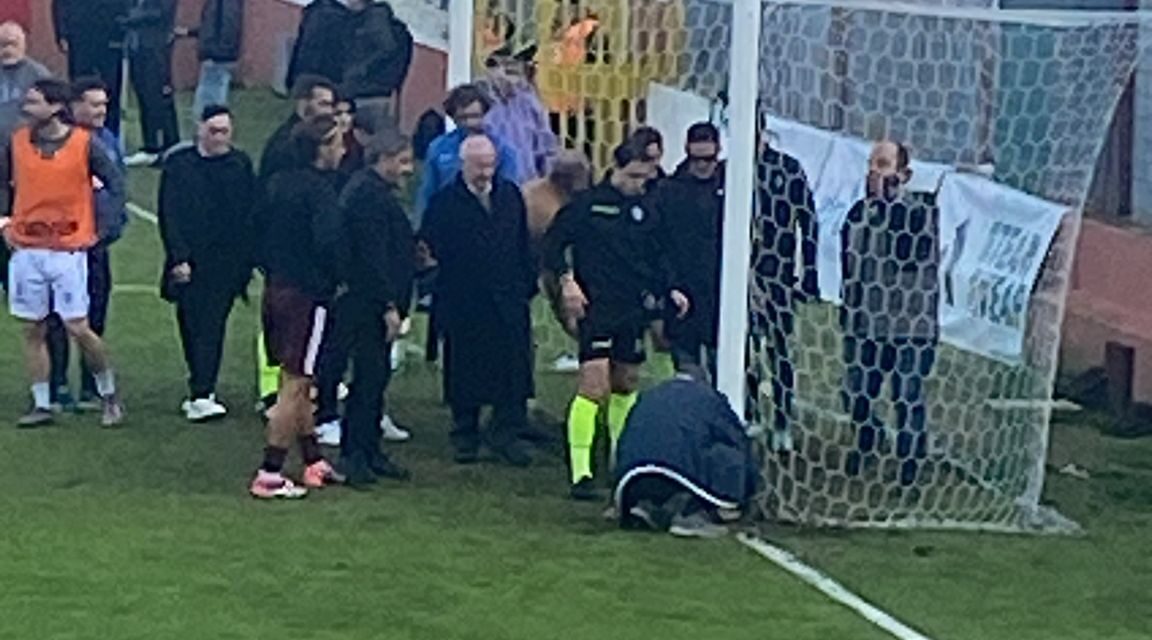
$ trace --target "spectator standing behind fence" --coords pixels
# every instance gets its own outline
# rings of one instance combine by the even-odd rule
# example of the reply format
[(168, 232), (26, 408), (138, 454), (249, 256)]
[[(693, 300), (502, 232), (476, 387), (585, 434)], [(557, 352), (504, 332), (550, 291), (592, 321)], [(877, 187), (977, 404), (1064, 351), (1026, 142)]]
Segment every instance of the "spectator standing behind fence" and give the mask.
[(877, 142), (869, 159), (866, 196), (851, 209), (841, 231), (842, 300), (843, 356), (846, 369), (844, 401), (857, 433), (857, 448), (846, 457), (846, 473), (856, 475), (878, 463), (876, 453), (889, 434), (884, 420), (874, 411), (886, 380), (891, 378), (893, 404), (896, 412), (896, 456), (900, 463), (900, 483), (905, 486), (916, 483), (921, 462), (927, 454), (925, 382), (935, 363), (939, 332), (939, 211), (934, 194), (907, 192), (906, 186), (912, 175), (908, 150), (897, 142)]
[(244, 295), (255, 260), (254, 223), (255, 177), (249, 156), (233, 147), (233, 117), (225, 106), (208, 106), (202, 114), (195, 145), (175, 150), (166, 158), (160, 182), (158, 216), (165, 253), (161, 291), (162, 298), (174, 303), (184, 356), (189, 374), (189, 396), (181, 407), (189, 422), (202, 422), (223, 417), (228, 411), (215, 395), (228, 318), (235, 298)]
[(128, 13), (122, 21), (127, 30), (126, 47), (129, 63), (130, 78), (139, 104), (142, 135), (142, 149), (125, 160), (128, 167), (155, 165), (166, 150), (179, 142), (179, 132), (172, 81), (172, 53), (176, 0), (133, 0)]
[(109, 102), (106, 128), (118, 136), (120, 132), (121, 107), (120, 102), (123, 81), (124, 31), (122, 21), (128, 10), (129, 0), (52, 0), (52, 11), (56, 42), (60, 50), (67, 55), (69, 77), (74, 81), (83, 77), (98, 77), (107, 85)]
[(216, 105), (223, 106), (228, 105), (230, 88), (235, 67), (240, 56), (243, 38), (245, 0), (206, 0), (201, 11), (199, 26), (190, 29), (176, 28), (177, 35), (197, 38), (200, 72), (193, 102), (193, 117), (198, 124), (205, 107)]
[(296, 86), (298, 78), (305, 75), (315, 75), (323, 77), (337, 84), (343, 81), (347, 49), (351, 35), (353, 10), (363, 8), (365, 0), (314, 0), (303, 10), (284, 85), (290, 89)]
[(391, 6), (387, 2), (370, 3), (355, 16), (347, 49), (347, 56), (341, 89), (342, 96), (355, 101), (357, 114), (376, 121), (376, 128), (381, 130), (397, 120), (397, 98), (409, 71), (413, 53), (413, 38), (406, 24), (396, 17)]
[(533, 85), (527, 81), (523, 62), (508, 56), (493, 56), (487, 61), (488, 70), (485, 77), (477, 83), (487, 94), (492, 104), (486, 119), (487, 128), (507, 144), (516, 157), (517, 181), (521, 185), (547, 173), (549, 161), (556, 153), (558, 146), (557, 138), (550, 125), (547, 112), (544, 108)]

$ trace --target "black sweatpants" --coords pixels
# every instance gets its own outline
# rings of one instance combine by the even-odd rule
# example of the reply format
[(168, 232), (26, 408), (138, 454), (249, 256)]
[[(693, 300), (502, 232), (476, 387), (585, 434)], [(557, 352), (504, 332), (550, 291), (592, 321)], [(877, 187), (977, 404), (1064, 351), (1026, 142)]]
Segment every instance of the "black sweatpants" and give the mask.
[(69, 78), (74, 81), (79, 78), (93, 76), (99, 77), (108, 87), (109, 101), (106, 127), (116, 135), (120, 135), (121, 109), (121, 97), (123, 81), (123, 48), (110, 46), (107, 38), (94, 38), (69, 41), (68, 55)]
[[(104, 335), (112, 285), (112, 277), (108, 247), (98, 246), (88, 251), (88, 292), (90, 300), (88, 314), (89, 325), (97, 335)], [(70, 343), (68, 334), (59, 316), (52, 314), (48, 319), (48, 333), (47, 338), (51, 367), (50, 379), (53, 397), (58, 389), (69, 386)], [(81, 358), (81, 397), (90, 398), (98, 397), (95, 381), (86, 363)]]
[(179, 143), (179, 129), (171, 77), (172, 46), (142, 48), (132, 52), (129, 58), (132, 84), (139, 104), (143, 146), (143, 150), (150, 153), (159, 153)]
[(341, 456), (347, 459), (364, 456), (363, 460), (368, 461), (380, 455), (380, 423), (384, 413), (384, 394), (390, 381), (392, 372), (390, 356), (391, 346), (387, 339), (387, 331), (382, 312), (371, 305), (360, 306), (352, 302), (343, 305), (340, 321), (342, 331), (351, 338), (352, 383), (347, 403), (341, 445)]
[(190, 400), (206, 398), (215, 393), (222, 358), (228, 318), (234, 303), (234, 288), (220, 282), (194, 280), (181, 292), (176, 304), (176, 316), (186, 364), (189, 373), (188, 382)]
[(329, 307), (323, 336), (317, 357), (315, 368), (314, 383), (316, 390), (315, 422), (317, 426), (340, 419), (338, 389), (347, 372), (355, 338), (356, 324), (359, 320), (352, 311), (348, 297), (344, 297), (336, 301)]

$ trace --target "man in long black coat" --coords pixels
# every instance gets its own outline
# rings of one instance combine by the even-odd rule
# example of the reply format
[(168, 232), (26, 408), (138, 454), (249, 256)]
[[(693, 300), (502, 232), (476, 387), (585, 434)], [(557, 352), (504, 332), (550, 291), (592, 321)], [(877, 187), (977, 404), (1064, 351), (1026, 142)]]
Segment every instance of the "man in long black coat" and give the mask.
[(444, 338), (444, 395), (452, 410), (454, 425), (452, 437), (458, 463), (476, 462), (480, 446), (479, 417), (481, 406), (493, 406), (493, 419), (486, 443), (499, 458), (517, 467), (531, 463), (515, 437), (525, 427), (527, 400), (534, 395), (530, 301), (536, 290), (537, 269), (529, 247), (525, 207), (520, 191), (514, 184), (496, 176), (497, 152), (491, 140), (482, 134), (469, 137), (461, 147), (462, 168), (459, 176), (433, 196), (425, 215), (422, 235), (440, 266), (436, 303)]

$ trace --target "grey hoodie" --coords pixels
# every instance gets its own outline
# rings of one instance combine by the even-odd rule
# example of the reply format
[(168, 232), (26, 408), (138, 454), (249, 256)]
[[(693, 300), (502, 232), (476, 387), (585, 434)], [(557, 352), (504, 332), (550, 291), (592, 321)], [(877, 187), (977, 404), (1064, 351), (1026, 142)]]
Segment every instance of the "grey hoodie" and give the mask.
[(10, 136), (21, 123), (22, 102), (27, 92), (36, 81), (50, 76), (49, 71), (42, 65), (27, 57), (14, 65), (4, 66), (0, 65), (0, 147), (7, 146)]

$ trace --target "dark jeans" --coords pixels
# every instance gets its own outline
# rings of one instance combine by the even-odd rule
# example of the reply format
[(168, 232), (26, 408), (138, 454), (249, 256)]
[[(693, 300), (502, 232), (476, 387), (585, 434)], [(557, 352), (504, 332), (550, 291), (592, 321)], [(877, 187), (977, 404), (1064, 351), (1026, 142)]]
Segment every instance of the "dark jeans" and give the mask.
[(108, 97), (109, 101), (106, 127), (116, 135), (120, 134), (121, 108), (121, 98), (123, 79), (123, 50), (120, 46), (115, 47), (109, 46), (106, 38), (95, 38), (90, 40), (74, 40), (69, 42), (68, 59), (69, 76), (71, 80), (91, 76), (99, 77), (108, 87)]
[[(496, 448), (505, 447), (513, 443), (519, 435), (527, 429), (527, 403), (522, 400), (493, 406), (493, 411), (488, 430), (487, 439), (489, 445)], [(457, 451), (475, 453), (479, 448), (481, 443), (480, 424), (480, 407), (452, 405), (453, 429), (451, 433), (451, 441)]]
[(315, 421), (316, 426), (341, 419), (338, 394), (339, 385), (344, 379), (356, 338), (356, 326), (358, 318), (354, 317), (353, 310), (349, 305), (346, 297), (330, 305), (323, 336), (316, 362), (314, 381), (317, 393), (316, 398)]
[(390, 356), (391, 344), (387, 339), (386, 328), (382, 313), (372, 308), (358, 309), (351, 305), (343, 305), (341, 321), (343, 329), (353, 336), (351, 346), (352, 382), (348, 399), (341, 444), (341, 457), (365, 456), (368, 460), (380, 454), (380, 423), (384, 413), (384, 395), (392, 375)]
[(172, 47), (146, 47), (133, 52), (129, 57), (131, 80), (139, 103), (143, 150), (152, 153), (160, 153), (179, 142), (179, 129), (171, 77)]
[[(109, 253), (107, 247), (99, 246), (88, 251), (88, 293), (90, 298), (88, 317), (89, 325), (97, 335), (104, 335), (112, 285)], [(48, 319), (47, 343), (49, 351), (51, 370), (50, 378), (53, 394), (59, 389), (69, 386), (70, 341), (63, 323), (57, 314), (51, 314)], [(98, 397), (95, 381), (86, 363), (81, 358), (81, 397)]]
[(896, 456), (902, 461), (901, 480), (908, 484), (916, 478), (917, 460), (923, 459), (927, 452), (925, 378), (930, 374), (935, 362), (937, 342), (930, 338), (870, 338), (845, 335), (843, 346), (843, 355), (846, 371), (843, 401), (857, 431), (857, 454), (855, 462), (850, 457), (850, 472), (858, 472), (860, 454), (872, 452), (885, 437), (884, 422), (875, 414), (874, 404), (880, 397), (885, 381), (891, 377), (891, 401), (896, 405), (897, 427)]
[(222, 358), (228, 318), (234, 303), (233, 288), (221, 283), (194, 281), (180, 295), (176, 304), (176, 312), (185, 361), (189, 374), (188, 385), (191, 399), (207, 398), (215, 393)]

